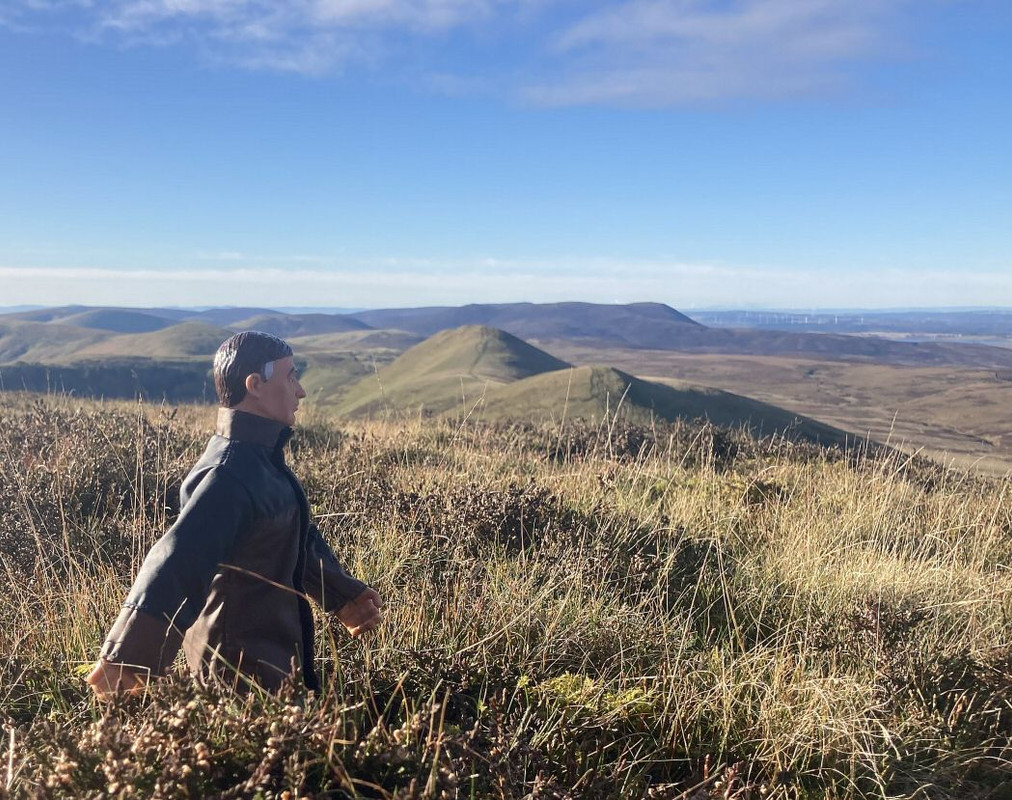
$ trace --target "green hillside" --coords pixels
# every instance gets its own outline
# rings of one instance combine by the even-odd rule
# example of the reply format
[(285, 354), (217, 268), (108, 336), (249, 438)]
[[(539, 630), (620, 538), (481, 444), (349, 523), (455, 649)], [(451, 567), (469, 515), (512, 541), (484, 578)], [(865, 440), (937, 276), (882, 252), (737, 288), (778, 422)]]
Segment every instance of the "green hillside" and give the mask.
[(229, 326), (252, 317), (262, 315), (270, 315), (278, 313), (271, 309), (252, 307), (217, 307), (198, 312), (189, 312), (184, 319), (191, 321), (199, 321), (214, 325)]
[(105, 358), (98, 360), (81, 359), (69, 364), (16, 363), (0, 365), (0, 391), (22, 391), (80, 397), (133, 399), (142, 398), (154, 402), (213, 402), (216, 396), (213, 378), (206, 360), (181, 361), (120, 358)]
[(232, 335), (231, 331), (202, 322), (182, 322), (155, 332), (119, 335), (79, 349), (74, 358), (92, 359), (98, 357), (137, 357), (163, 359), (175, 359), (195, 357), (211, 357), (223, 341)]
[(653, 420), (706, 419), (721, 426), (744, 427), (757, 434), (770, 434), (789, 430), (792, 435), (828, 443), (843, 442), (848, 434), (825, 424), (797, 415), (778, 407), (726, 392), (690, 384), (666, 385), (639, 379), (614, 368), (601, 366), (586, 366), (565, 371), (539, 375), (488, 391), (474, 415), (484, 420), (521, 419), (536, 421), (580, 418), (593, 421), (616, 415), (632, 423), (648, 423)]
[(381, 330), (368, 329), (364, 330), (301, 336), (289, 338), (290, 343), (297, 351), (366, 352), (380, 350), (402, 352), (424, 340), (422, 336), (398, 330)]
[(347, 391), (359, 381), (375, 374), (376, 370), (391, 363), (397, 355), (391, 353), (385, 354), (378, 353), (373, 355), (350, 352), (307, 352), (295, 346), (296, 362), (302, 371), (301, 383), (311, 401), (327, 404), (333, 404), (339, 401)]
[(482, 326), (468, 326), (439, 333), (405, 352), (391, 364), (352, 387), (337, 407), (338, 413), (348, 416), (367, 415), (385, 408), (417, 410), (421, 408), (430, 413), (439, 413), (459, 403), (473, 402), (490, 387), (524, 379), (542, 373), (565, 369), (570, 365), (505, 332)]
[(69, 360), (83, 346), (102, 341), (110, 336), (108, 332), (92, 330), (68, 325), (53, 325), (42, 322), (0, 319), (0, 364), (19, 361), (42, 362), (61, 362)]
[(140, 311), (118, 308), (96, 308), (69, 315), (52, 321), (53, 324), (72, 325), (84, 328), (103, 330), (119, 333), (143, 333), (161, 330), (174, 324), (174, 320)]
[(257, 330), (285, 338), (340, 332), (370, 330), (372, 327), (363, 322), (346, 316), (320, 313), (302, 314), (268, 313), (256, 315), (228, 323), (229, 327), (234, 330)]

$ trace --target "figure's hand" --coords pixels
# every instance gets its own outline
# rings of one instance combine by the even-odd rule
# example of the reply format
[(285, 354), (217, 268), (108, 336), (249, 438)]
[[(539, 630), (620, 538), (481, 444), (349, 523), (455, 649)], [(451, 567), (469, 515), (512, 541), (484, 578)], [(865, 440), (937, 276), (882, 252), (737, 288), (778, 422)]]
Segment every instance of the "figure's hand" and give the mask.
[(382, 619), (380, 611), (382, 604), (380, 596), (376, 591), (370, 588), (365, 590), (354, 599), (348, 602), (337, 611), (336, 615), (352, 636), (356, 637), (378, 626)]
[(110, 662), (100, 657), (91, 673), (87, 676), (86, 681), (92, 688), (99, 699), (106, 700), (119, 693), (138, 694), (144, 690), (146, 682), (140, 673), (128, 666)]

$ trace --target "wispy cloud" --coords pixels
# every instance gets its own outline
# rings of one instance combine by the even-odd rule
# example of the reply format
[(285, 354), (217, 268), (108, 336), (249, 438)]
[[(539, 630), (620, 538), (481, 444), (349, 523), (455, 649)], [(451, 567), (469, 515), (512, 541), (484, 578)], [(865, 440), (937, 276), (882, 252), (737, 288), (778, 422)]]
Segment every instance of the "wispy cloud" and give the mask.
[(700, 0), (626, 0), (612, 3), (580, 19), (555, 36), (552, 47), (556, 60), (555, 75), (527, 87), (526, 95), (535, 102), (560, 105), (594, 103), (656, 106), (741, 98), (777, 99), (835, 92), (845, 80), (847, 68), (866, 60), (896, 53), (900, 45), (894, 24), (900, 11), (909, 6), (908, 0), (747, 0), (729, 3)]
[(267, 267), (215, 269), (141, 270), (0, 266), (0, 281), (4, 286), (4, 303), (54, 305), (77, 303), (107, 305), (231, 305), (385, 307), (522, 301), (547, 302), (578, 300), (597, 302), (661, 301), (682, 309), (712, 306), (793, 308), (1012, 305), (1012, 271), (876, 269), (815, 273), (810, 270), (773, 269), (731, 265), (628, 261), (616, 259), (529, 261), (476, 260), (469, 265), (417, 259), (384, 259), (387, 268), (377, 268), (378, 262), (350, 267), (284, 269)]
[[(907, 46), (903, 23), (943, 0), (791, 0), (591, 0), (581, 3), (564, 0), (103, 0), (10, 0), (2, 12), (9, 22), (61, 23), (96, 41), (148, 45), (187, 44), (211, 60), (256, 69), (320, 75), (341, 71), (352, 65), (397, 63), (407, 35), (423, 42), (433, 38), (430, 64), (412, 47), (413, 73), (428, 90), (452, 94), (494, 87), (540, 105), (591, 104), (661, 106), (745, 98), (773, 100), (833, 93), (846, 84), (856, 65), (898, 56)], [(510, 63), (492, 60), (447, 70), (442, 34), (456, 29), (480, 30), (487, 36), (512, 36)]]
[(162, 46), (177, 44), (197, 45), (211, 60), (257, 69), (323, 74), (340, 69), (347, 64), (370, 60), (386, 50), (385, 35), (407, 32), (425, 36), (490, 18), (501, 7), (516, 5), (508, 0), (103, 0), (10, 0), (10, 5), (0, 11), (0, 25), (57, 24), (74, 27), (78, 36), (90, 41)]

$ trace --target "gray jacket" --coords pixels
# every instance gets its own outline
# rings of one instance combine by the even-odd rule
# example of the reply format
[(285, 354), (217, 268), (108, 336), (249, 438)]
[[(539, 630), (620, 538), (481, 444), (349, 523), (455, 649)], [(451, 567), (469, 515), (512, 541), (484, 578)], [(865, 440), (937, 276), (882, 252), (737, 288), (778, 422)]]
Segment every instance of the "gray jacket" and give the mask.
[(194, 673), (250, 677), (268, 689), (276, 688), (293, 669), (300, 669), (308, 688), (319, 688), (313, 663), (313, 619), (307, 595), (331, 613), (368, 588), (346, 572), (310, 519), (309, 506), (301, 484), (284, 462), (284, 448), (293, 430), (273, 420), (224, 407), (218, 413), (217, 433), (181, 486), (181, 515), (146, 556), (124, 606), (102, 648), (102, 658), (163, 674), (181, 646)]

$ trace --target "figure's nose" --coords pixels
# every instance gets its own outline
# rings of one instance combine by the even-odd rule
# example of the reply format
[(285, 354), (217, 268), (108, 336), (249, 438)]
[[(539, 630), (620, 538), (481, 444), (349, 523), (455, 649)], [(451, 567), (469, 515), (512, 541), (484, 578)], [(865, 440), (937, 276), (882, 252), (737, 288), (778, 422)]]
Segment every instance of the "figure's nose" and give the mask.
[(298, 399), (306, 398), (307, 394), (299, 381), (297, 384), (297, 388), (296, 395)]

